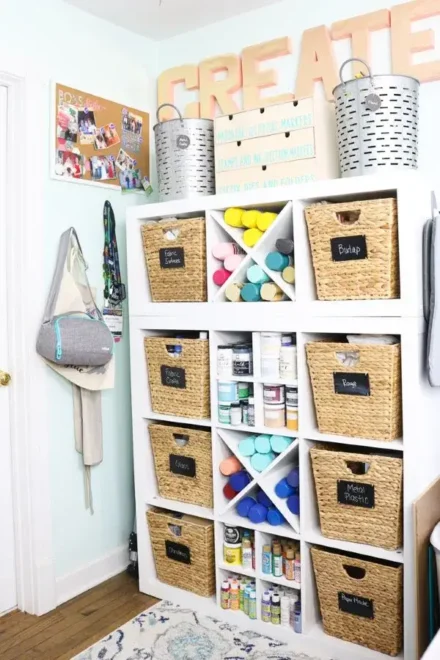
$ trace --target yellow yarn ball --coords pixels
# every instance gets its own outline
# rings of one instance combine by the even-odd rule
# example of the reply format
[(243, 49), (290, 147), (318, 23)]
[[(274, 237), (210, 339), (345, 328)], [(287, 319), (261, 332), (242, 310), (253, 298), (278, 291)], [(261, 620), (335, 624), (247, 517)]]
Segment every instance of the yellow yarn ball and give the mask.
[(268, 212), (263, 212), (257, 220), (257, 226), (260, 231), (265, 232), (275, 220), (277, 216), (277, 214), (276, 213)]
[(243, 240), (246, 245), (250, 247), (255, 246), (263, 234), (259, 229), (255, 228), (251, 228), (244, 231), (243, 236)]
[(247, 210), (243, 212), (242, 219), (242, 225), (248, 228), (253, 228), (257, 227), (258, 221), (262, 214), (259, 210)]
[(237, 227), (243, 227), (242, 218), (244, 212), (242, 209), (236, 208), (231, 207), (226, 210), (224, 216), (224, 222), (230, 226)]

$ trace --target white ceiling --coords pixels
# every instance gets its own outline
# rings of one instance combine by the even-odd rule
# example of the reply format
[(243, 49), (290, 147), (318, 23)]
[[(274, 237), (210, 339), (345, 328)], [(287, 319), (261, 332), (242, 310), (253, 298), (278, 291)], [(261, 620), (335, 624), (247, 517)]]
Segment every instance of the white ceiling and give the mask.
[(226, 18), (278, 2), (280, 0), (65, 0), (70, 4), (115, 24), (154, 40), (160, 40), (195, 29)]

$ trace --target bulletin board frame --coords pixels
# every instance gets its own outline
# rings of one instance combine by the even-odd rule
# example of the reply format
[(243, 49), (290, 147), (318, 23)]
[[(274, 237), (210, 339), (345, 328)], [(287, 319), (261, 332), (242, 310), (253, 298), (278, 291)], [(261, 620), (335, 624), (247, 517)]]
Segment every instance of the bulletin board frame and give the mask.
[[(55, 180), (128, 192), (144, 192), (143, 187), (129, 189), (122, 187), (119, 178), (120, 169), (116, 166), (119, 150), (123, 149), (129, 157), (125, 160), (131, 164), (130, 158), (134, 161), (134, 168), (139, 168), (141, 177), (150, 177), (150, 116), (148, 112), (106, 98), (97, 94), (88, 93), (66, 84), (51, 80), (50, 91), (50, 178)], [(79, 99), (87, 99), (92, 101), (92, 107), (102, 107), (105, 111), (104, 117), (108, 117), (109, 112), (113, 113), (115, 119), (114, 123), (119, 140), (110, 145), (98, 150), (94, 148), (94, 142), (91, 134), (89, 144), (80, 144), (80, 131), (77, 132), (77, 142), (72, 144), (84, 158), (84, 166), (88, 170), (79, 177), (57, 173), (57, 168), (60, 164), (58, 157), (58, 151), (66, 151), (65, 143), (60, 142), (58, 122), (59, 92), (60, 88), (64, 92), (73, 92), (78, 95), (73, 104), (80, 112), (82, 104)], [(94, 156), (101, 158), (114, 156), (114, 167), (116, 178), (108, 178), (101, 180), (93, 178), (91, 174), (92, 167), (85, 162)], [(143, 120), (139, 135), (130, 135), (124, 131), (122, 125), (123, 111), (127, 112), (128, 118), (134, 117)], [(101, 128), (99, 118), (104, 116), (102, 110), (92, 110), (93, 115), (96, 119), (97, 128)], [(139, 152), (132, 148), (139, 145)]]

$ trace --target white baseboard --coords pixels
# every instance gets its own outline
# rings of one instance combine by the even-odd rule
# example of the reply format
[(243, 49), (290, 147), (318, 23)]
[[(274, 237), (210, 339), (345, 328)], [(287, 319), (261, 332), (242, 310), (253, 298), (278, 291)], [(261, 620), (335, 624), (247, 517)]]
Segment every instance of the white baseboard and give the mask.
[(71, 573), (56, 579), (56, 598), (57, 606), (79, 595), (118, 574), (124, 571), (127, 567), (129, 563), (129, 555), (127, 546), (121, 546), (102, 558), (88, 564)]

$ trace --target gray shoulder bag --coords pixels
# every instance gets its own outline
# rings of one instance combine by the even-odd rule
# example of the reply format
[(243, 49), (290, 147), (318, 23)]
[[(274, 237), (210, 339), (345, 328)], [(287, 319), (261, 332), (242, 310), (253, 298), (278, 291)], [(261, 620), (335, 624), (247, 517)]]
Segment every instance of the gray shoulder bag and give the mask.
[[(85, 271), (86, 265), (75, 228), (71, 228), (61, 235), (55, 271), (44, 314), (44, 318), (38, 334), (36, 349), (39, 355), (55, 364), (84, 367), (98, 367), (107, 364), (112, 358), (114, 343), (113, 336), (103, 320), (102, 315), (94, 300)], [(54, 315), (65, 268), (73, 241), (75, 244), (76, 252), (84, 267), (84, 283), (88, 290), (91, 306), (88, 312), (78, 311), (72, 311), (56, 316)]]

